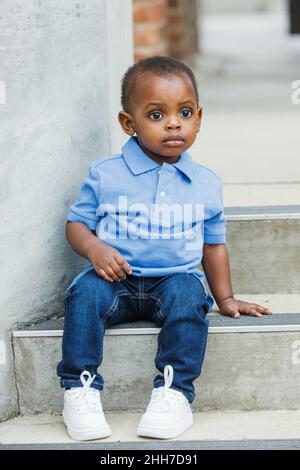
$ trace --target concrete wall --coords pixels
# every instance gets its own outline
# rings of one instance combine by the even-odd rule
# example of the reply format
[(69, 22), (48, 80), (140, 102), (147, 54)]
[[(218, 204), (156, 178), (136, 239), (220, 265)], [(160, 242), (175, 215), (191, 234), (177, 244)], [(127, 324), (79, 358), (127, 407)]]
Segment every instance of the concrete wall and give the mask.
[(0, 419), (5, 419), (18, 412), (18, 401), (12, 364), (11, 331), (16, 324), (63, 314), (63, 291), (85, 264), (71, 251), (64, 237), (66, 211), (78, 196), (80, 181), (86, 176), (89, 161), (119, 150), (120, 146), (126, 139), (119, 127), (117, 115), (120, 105), (120, 79), (126, 68), (133, 63), (132, 38), (132, 0), (75, 0), (0, 0), (0, 78), (1, 86), (0, 109), (0, 206), (1, 214), (0, 237), (1, 280), (0, 351)]

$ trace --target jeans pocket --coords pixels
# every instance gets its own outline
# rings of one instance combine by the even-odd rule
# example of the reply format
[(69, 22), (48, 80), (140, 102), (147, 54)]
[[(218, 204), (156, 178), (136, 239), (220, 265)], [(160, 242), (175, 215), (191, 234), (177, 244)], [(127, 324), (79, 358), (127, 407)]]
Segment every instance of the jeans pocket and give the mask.
[(71, 294), (74, 288), (74, 285), (70, 285), (65, 291), (65, 299), (67, 299)]
[(159, 326), (162, 326), (166, 319), (161, 309), (161, 304), (160, 300), (156, 297), (154, 297), (153, 295), (152, 300), (155, 304), (155, 308), (154, 312), (152, 316), (152, 319), (154, 323), (159, 323)]
[(208, 302), (206, 300), (206, 302), (203, 306), (205, 313), (205, 315), (207, 315), (209, 311), (210, 307)]
[(111, 306), (105, 316), (105, 319), (108, 320), (114, 315), (117, 310), (119, 306), (119, 296), (120, 295), (116, 294), (113, 302)]
[(75, 277), (71, 283), (68, 287), (65, 292), (67, 297), (72, 293), (76, 285), (81, 278), (94, 269), (93, 266), (90, 266), (90, 267), (81, 272), (75, 276)]
[(161, 309), (159, 309), (156, 314), (160, 321), (161, 320), (163, 322), (165, 321), (165, 317), (162, 312)]

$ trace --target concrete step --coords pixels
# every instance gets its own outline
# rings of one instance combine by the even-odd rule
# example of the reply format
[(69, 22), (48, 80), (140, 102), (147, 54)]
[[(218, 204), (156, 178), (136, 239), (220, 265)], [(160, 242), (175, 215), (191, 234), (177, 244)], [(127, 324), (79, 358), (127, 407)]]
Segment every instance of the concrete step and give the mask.
[(162, 440), (138, 437), (136, 431), (142, 413), (106, 413), (106, 418), (112, 430), (112, 436), (100, 440), (80, 443), (72, 440), (67, 433), (61, 415), (50, 415), (44, 414), (28, 417), (18, 417), (0, 424), (0, 449), (94, 449), (98, 450), (145, 449), (159, 449), (164, 450), (183, 449), (300, 449), (300, 410), (295, 411), (283, 410), (269, 411), (264, 410), (248, 412), (208, 412), (194, 413), (194, 425), (180, 436), (174, 439)]
[(227, 247), (229, 251), (233, 285), (236, 292), (258, 294), (266, 292), (274, 294), (278, 293), (295, 294), (299, 293), (300, 266), (300, 205), (287, 205), (283, 206), (269, 206), (225, 207), (225, 213), (228, 221), (227, 228)]
[[(208, 315), (210, 322), (207, 352), (201, 376), (195, 381), (196, 395), (193, 405), (194, 411), (225, 410), (300, 409), (300, 395), (299, 391), (300, 375), (300, 295), (254, 295), (240, 296), (236, 297), (271, 307), (275, 314), (259, 318), (249, 317), (244, 315), (238, 320), (219, 315), (216, 310)], [(138, 322), (117, 325), (107, 330), (104, 342), (104, 360), (99, 369), (105, 380), (104, 389), (101, 393), (104, 411), (140, 411), (144, 409), (149, 400), (153, 386), (153, 379), (157, 373), (154, 363), (157, 346), (157, 336), (160, 330), (156, 325), (148, 322)], [(61, 412), (63, 394), (56, 376), (56, 365), (61, 357), (61, 347), (63, 318), (51, 320), (22, 329), (13, 331), (13, 342), (16, 378), (20, 404), (20, 410), (23, 415), (38, 413)]]
[(262, 181), (250, 182), (246, 182), (239, 179), (239, 181), (228, 183), (223, 182), (224, 203), (225, 207), (252, 207), (266, 207), (271, 206), (275, 207), (290, 206), (298, 210), (295, 206), (300, 199), (300, 182), (295, 181), (291, 182), (269, 181), (271, 182)]

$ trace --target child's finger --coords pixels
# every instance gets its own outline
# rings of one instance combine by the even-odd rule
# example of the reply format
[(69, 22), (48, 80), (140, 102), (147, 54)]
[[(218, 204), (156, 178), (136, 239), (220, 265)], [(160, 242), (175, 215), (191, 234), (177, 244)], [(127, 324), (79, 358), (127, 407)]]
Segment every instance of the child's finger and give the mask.
[(251, 316), (260, 317), (264, 316), (260, 313), (254, 308), (250, 308), (244, 313), (246, 313)]
[(116, 261), (119, 265), (127, 274), (131, 274), (132, 270), (131, 266), (129, 264), (124, 258), (124, 257), (120, 255), (121, 256), (115, 256), (115, 259)]
[(114, 260), (111, 264), (110, 266), (111, 268), (114, 272), (118, 279), (116, 280), (120, 281), (126, 278), (126, 275), (122, 269), (121, 270), (117, 262)]
[(263, 307), (259, 305), (257, 305), (256, 308), (256, 310), (264, 314), (270, 315), (271, 313), (272, 315), (272, 311), (269, 309)]
[(128, 274), (131, 274), (132, 273), (132, 269), (128, 262), (125, 259), (121, 264), (122, 269)]
[(250, 315), (260, 317), (264, 315), (262, 314), (266, 314), (267, 309), (257, 304), (253, 303), (247, 303), (245, 309), (243, 309), (243, 313), (249, 314)]
[(96, 269), (97, 274), (101, 275), (99, 276), (101, 277), (105, 280), (109, 282), (113, 282), (113, 279), (108, 276), (103, 269)]
[(113, 269), (109, 266), (107, 266), (106, 269), (106, 274), (114, 280), (117, 281), (119, 280), (118, 276), (116, 275)]
[(233, 317), (234, 318), (238, 318), (240, 317), (240, 313), (238, 311), (222, 312), (221, 310), (221, 314), (225, 316)]
[(239, 308), (240, 313), (242, 313), (247, 315), (260, 317), (263, 315), (257, 311), (256, 308), (256, 304), (251, 304), (247, 302), (241, 302)]

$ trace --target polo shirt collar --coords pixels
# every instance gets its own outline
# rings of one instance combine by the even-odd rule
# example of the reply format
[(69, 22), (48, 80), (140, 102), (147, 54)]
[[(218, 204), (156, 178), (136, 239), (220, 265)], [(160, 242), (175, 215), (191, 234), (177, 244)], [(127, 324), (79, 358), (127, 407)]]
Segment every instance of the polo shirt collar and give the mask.
[[(122, 147), (122, 153), (127, 164), (132, 172), (136, 175), (140, 174), (161, 166), (161, 165), (153, 160), (147, 155), (145, 153), (138, 144), (136, 137), (131, 136), (128, 140)], [(193, 173), (192, 163), (193, 161), (188, 151), (184, 151), (181, 155), (178, 161), (172, 165), (182, 172), (192, 181)]]

